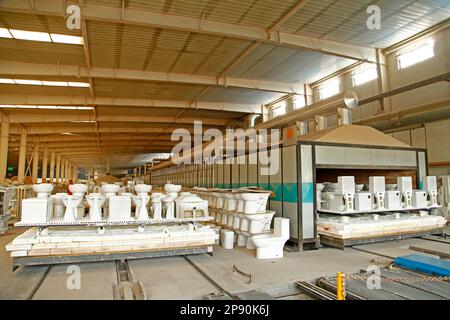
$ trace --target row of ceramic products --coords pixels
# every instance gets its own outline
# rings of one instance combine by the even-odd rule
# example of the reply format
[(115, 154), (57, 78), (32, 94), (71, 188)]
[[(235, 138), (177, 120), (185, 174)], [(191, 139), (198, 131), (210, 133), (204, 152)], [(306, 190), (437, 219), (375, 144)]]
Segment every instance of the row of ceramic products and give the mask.
[(355, 211), (373, 211), (411, 209), (422, 209), (430, 207), (439, 207), (438, 201), (437, 180), (435, 176), (429, 176), (423, 178), (423, 190), (414, 190), (412, 186), (412, 177), (397, 177), (397, 184), (386, 184), (384, 176), (373, 176), (369, 178), (368, 190), (364, 190), (365, 184), (355, 184), (355, 178), (352, 176), (340, 176), (337, 183), (316, 183), (317, 205), (318, 210), (326, 210), (342, 212)]
[[(75, 222), (79, 220), (84, 220), (85, 213), (84, 198), (89, 206), (89, 220), (95, 222), (104, 220), (111, 221), (125, 221), (129, 220), (146, 221), (151, 219), (160, 220), (171, 220), (175, 218), (189, 218), (208, 217), (208, 202), (191, 193), (181, 192), (182, 186), (170, 184), (164, 186), (165, 193), (154, 192), (149, 196), (152, 186), (138, 183), (134, 188), (136, 195), (126, 193), (118, 194), (120, 186), (113, 184), (104, 184), (100, 193), (92, 193), (85, 195), (88, 186), (81, 184), (68, 185), (72, 195), (61, 193), (50, 195), (53, 189), (53, 184), (35, 184), (32, 189), (37, 193), (37, 197), (22, 200), (22, 207), (21, 222), (29, 224), (36, 223), (45, 223), (54, 220), (61, 220), (65, 222)], [(132, 217), (131, 206), (131, 200), (136, 206), (134, 217)]]
[[(221, 244), (224, 249), (233, 249), (235, 245), (239, 247), (245, 247), (248, 249), (256, 249), (256, 256), (260, 259), (274, 259), (283, 257), (283, 249), (286, 242), (290, 238), (289, 225), (289, 219), (278, 217), (274, 219), (275, 211), (270, 211), (266, 210), (267, 202), (272, 193), (265, 191), (258, 191), (244, 188), (232, 190), (226, 189), (213, 189), (195, 188), (194, 192), (210, 204), (209, 211), (214, 223), (220, 227), (220, 240)], [(274, 221), (274, 228), (271, 229), (272, 218)]]

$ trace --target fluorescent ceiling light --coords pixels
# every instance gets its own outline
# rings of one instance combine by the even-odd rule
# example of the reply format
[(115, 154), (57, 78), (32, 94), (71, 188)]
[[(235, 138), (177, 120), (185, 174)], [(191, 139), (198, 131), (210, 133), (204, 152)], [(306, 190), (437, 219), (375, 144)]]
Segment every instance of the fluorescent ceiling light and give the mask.
[(55, 110), (53, 109), (58, 109), (58, 107), (56, 106), (37, 106), (39, 110), (40, 109), (50, 109)]
[(37, 41), (50, 42), (52, 41), (49, 34), (44, 32), (28, 31), (23, 30), (9, 29), (10, 32), (15, 39), (28, 40)]
[(89, 83), (79, 82), (68, 82), (68, 85), (71, 87), (89, 87)]
[(25, 109), (37, 109), (37, 106), (35, 105), (16, 105), (16, 108)]
[(45, 86), (63, 86), (67, 87), (68, 85), (68, 83), (64, 81), (42, 81), (42, 84)]
[(23, 40), (39, 41), (48, 42), (70, 44), (84, 44), (83, 38), (79, 36), (75, 36), (59, 34), (53, 34), (55, 33), (50, 34), (45, 32), (40, 32), (14, 29), (0, 28), (0, 38), (11, 38)]
[(67, 110), (75, 110), (78, 108), (75, 106), (58, 106), (58, 109)]
[(6, 28), (0, 28), (0, 37), (5, 38), (12, 38), (12, 36), (8, 29)]
[(33, 85), (42, 85), (42, 82), (39, 80), (34, 80), (18, 79), (14, 79), (14, 80), (16, 84)]
[(15, 84), (14, 80), (12, 79), (0, 78), (0, 83), (9, 84)]
[(89, 107), (69, 106), (47, 106), (27, 105), (0, 105), (0, 108), (11, 108), (30, 109), (40, 109), (59, 110), (93, 110), (93, 107)]
[(83, 44), (83, 38), (78, 36), (72, 36), (59, 34), (55, 34), (51, 33), (50, 36), (53, 42), (71, 44)]
[(78, 82), (56, 81), (43, 81), (39, 80), (19, 79), (14, 79), (0, 78), (0, 84), (11, 84), (32, 85), (57, 86), (68, 87), (68, 86), (73, 87), (80, 87), (87, 88), (91, 85), (87, 82)]

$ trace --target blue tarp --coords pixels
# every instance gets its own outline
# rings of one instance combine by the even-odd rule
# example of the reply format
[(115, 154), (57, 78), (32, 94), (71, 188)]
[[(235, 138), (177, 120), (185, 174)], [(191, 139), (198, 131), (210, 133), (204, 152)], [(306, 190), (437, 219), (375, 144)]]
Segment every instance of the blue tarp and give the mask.
[(445, 276), (450, 276), (450, 260), (446, 260), (440, 259), (418, 254), (413, 254), (405, 256), (398, 257), (394, 260), (394, 264), (407, 269), (419, 271), (425, 273), (432, 275)]

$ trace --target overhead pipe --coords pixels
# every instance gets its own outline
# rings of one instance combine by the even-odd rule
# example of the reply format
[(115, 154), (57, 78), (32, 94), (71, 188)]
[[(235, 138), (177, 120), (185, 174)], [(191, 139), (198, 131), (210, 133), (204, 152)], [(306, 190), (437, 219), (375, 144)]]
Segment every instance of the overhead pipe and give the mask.
[(272, 119), (255, 126), (255, 129), (266, 129), (279, 127), (294, 123), (297, 121), (304, 121), (312, 119), (316, 116), (325, 116), (337, 111), (339, 108), (354, 109), (358, 106), (358, 97), (354, 91), (348, 91), (336, 96), (313, 104), (297, 110), (295, 110), (289, 113)]
[[(287, 114), (256, 125), (253, 128), (257, 131), (261, 129), (270, 129), (283, 126), (301, 121), (311, 120), (317, 115), (325, 116), (337, 111), (339, 108), (350, 109), (355, 109), (358, 105), (358, 98), (355, 92), (351, 91), (347, 91), (334, 97), (330, 98), (308, 106), (291, 112)], [(181, 156), (177, 160), (177, 162), (183, 163), (191, 159), (193, 155), (203, 151), (204, 147), (210, 144), (210, 143), (192, 147), (190, 154)], [(174, 165), (174, 162), (171, 160), (154, 166), (149, 169), (152, 171), (159, 170)], [(246, 134), (245, 130), (243, 134), (244, 136)]]
[(411, 125), (427, 123), (446, 119), (450, 118), (450, 100), (448, 99), (448, 103), (442, 108), (436, 110), (426, 111), (419, 111), (412, 113), (408, 113), (401, 116), (397, 118), (392, 118), (391, 120), (370, 124), (375, 128), (381, 131), (388, 130), (400, 126), (407, 126)]

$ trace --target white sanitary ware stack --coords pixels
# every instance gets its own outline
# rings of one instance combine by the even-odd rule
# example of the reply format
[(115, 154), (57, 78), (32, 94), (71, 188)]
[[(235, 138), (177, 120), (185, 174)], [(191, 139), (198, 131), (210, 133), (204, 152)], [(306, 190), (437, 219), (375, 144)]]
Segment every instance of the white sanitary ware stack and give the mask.
[[(238, 246), (244, 246), (248, 249), (256, 249), (258, 258), (262, 259), (271, 258), (281, 258), (285, 242), (289, 239), (289, 220), (280, 218), (276, 224), (273, 233), (270, 228), (275, 212), (266, 210), (268, 200), (270, 192), (257, 191), (243, 188), (245, 189), (227, 190), (213, 189), (209, 192), (203, 191), (198, 194), (209, 201), (210, 205), (210, 212), (213, 212), (215, 223), (222, 227), (221, 233), (221, 243), (224, 249), (232, 249), (235, 243)], [(256, 247), (253, 241), (254, 238), (259, 239)]]
[(152, 187), (151, 185), (141, 184), (137, 184), (134, 188), (137, 194), (132, 196), (133, 202), (134, 202), (136, 206), (135, 217), (136, 220), (141, 221), (149, 220), (149, 216), (147, 206), (150, 200), (150, 197), (148, 193), (151, 191)]

